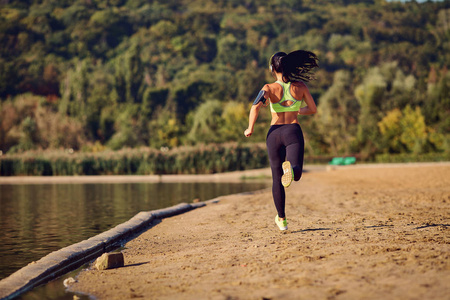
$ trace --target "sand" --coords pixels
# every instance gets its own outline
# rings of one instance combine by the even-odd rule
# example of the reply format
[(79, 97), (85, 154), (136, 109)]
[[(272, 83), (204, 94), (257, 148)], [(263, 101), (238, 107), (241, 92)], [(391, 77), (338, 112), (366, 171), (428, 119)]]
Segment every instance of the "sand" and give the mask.
[(335, 170), (305, 173), (300, 182), (295, 182), (287, 190), (287, 213), (289, 230), (281, 233), (274, 223), (275, 212), (270, 189), (247, 195), (233, 195), (224, 197), (217, 203), (157, 222), (152, 228), (124, 246), (125, 267), (101, 271), (90, 268), (80, 272), (70, 290), (92, 295), (98, 299), (378, 299), (450, 299), (450, 163), (382, 166), (359, 166), (339, 168)]

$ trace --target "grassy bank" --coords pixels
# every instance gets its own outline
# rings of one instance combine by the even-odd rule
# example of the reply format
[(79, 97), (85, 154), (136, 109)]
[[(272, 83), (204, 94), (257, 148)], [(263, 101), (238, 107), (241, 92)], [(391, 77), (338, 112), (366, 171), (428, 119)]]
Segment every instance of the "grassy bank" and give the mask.
[(435, 153), (413, 154), (408, 153), (396, 154), (381, 154), (376, 156), (375, 161), (377, 163), (397, 163), (420, 162), (431, 162), (450, 161), (450, 152), (444, 152), (440, 153)]
[[(119, 151), (105, 151), (93, 153), (88, 152), (54, 151), (30, 151), (26, 153), (0, 156), (0, 176), (18, 176), (23, 175), (36, 176), (95, 175), (137, 175), (182, 174), (209, 174), (242, 170), (255, 169), (268, 167), (269, 163), (265, 144), (245, 144), (229, 143), (227, 144), (213, 144), (196, 147), (181, 147), (166, 151), (147, 148), (123, 149)], [(376, 156), (375, 163), (421, 162), (450, 161), (450, 153), (429, 153), (420, 155), (408, 154), (384, 154)], [(305, 163), (312, 164), (317, 163), (326, 164), (331, 160), (332, 156), (305, 156)], [(361, 160), (358, 155), (357, 162)]]
[(117, 151), (106, 151), (95, 153), (71, 153), (67, 151), (37, 152), (28, 152), (23, 154), (7, 155), (0, 157), (0, 175), (5, 176), (30, 175), (40, 176), (69, 175), (138, 175), (161, 174), (207, 174), (231, 171), (261, 168), (269, 166), (265, 145), (260, 144), (242, 145), (234, 144), (212, 145), (198, 147), (182, 147), (166, 151), (160, 151), (148, 148), (128, 149)]

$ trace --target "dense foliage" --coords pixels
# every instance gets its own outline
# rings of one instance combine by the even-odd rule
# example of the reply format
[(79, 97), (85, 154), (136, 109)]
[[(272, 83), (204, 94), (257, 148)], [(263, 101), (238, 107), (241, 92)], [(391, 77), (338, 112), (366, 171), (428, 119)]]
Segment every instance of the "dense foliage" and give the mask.
[(450, 59), (450, 1), (418, 3), (414, 1), (403, 3), (398, 2), (347, 0), (332, 1), (320, 0), (196, 0), (192, 1), (174, 0), (157, 1), (141, 0), (18, 0), (0, 2), (0, 151), (9, 154), (38, 149), (71, 149), (91, 152), (128, 147), (174, 148), (183, 145), (247, 141), (264, 142), (270, 116), (268, 109), (261, 114), (254, 135), (246, 141), (242, 131), (247, 127), (249, 106), (262, 85), (273, 80), (268, 70), (268, 61), (273, 52), (303, 49), (315, 52), (320, 57), (320, 68), (316, 73), (317, 80), (310, 83), (309, 87), (318, 105), (318, 115), (301, 118), (309, 155), (337, 155), (357, 153), (369, 159), (383, 153), (422, 153), (450, 151), (450, 74), (447, 70)]

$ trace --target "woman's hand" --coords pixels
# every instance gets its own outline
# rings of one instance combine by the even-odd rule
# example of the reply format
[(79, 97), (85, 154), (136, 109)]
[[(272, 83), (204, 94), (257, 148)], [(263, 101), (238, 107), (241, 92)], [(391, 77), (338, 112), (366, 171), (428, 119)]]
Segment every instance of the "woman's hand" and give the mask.
[(252, 135), (253, 131), (254, 130), (252, 130), (248, 128), (248, 130), (247, 128), (244, 132), (244, 134), (246, 137), (250, 137)]

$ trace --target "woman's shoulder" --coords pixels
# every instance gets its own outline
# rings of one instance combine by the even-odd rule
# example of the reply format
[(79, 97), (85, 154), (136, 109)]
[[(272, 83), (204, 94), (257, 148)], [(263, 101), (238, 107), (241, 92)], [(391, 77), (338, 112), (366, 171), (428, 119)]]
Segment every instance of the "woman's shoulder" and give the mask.
[(274, 83), (268, 83), (263, 86), (263, 90), (270, 91), (272, 91), (280, 88), (282, 86), (276, 82), (272, 82)]
[(307, 87), (305, 83), (302, 81), (293, 81), (292, 83), (291, 81), (291, 85), (297, 87)]
[(304, 91), (308, 90), (308, 88), (306, 84), (304, 82), (300, 81), (296, 81), (291, 83), (292, 90), (300, 91)]

